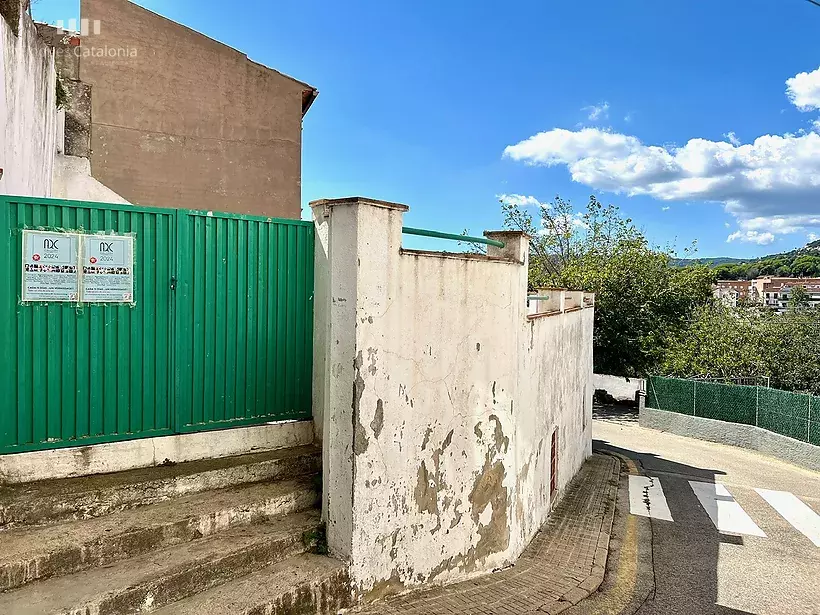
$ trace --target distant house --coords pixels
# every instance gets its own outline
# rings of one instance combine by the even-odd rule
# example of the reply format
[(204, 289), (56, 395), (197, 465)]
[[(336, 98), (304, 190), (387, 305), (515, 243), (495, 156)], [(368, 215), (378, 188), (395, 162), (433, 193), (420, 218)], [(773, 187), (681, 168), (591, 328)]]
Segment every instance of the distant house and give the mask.
[(820, 278), (760, 277), (750, 281), (728, 280), (719, 280), (713, 288), (714, 296), (730, 306), (737, 306), (739, 302), (746, 300), (757, 303), (781, 312), (787, 309), (792, 289), (798, 286), (802, 287), (807, 291), (810, 305), (820, 305)]
[(66, 154), (89, 158), (92, 176), (132, 203), (165, 207), (223, 211), (289, 218), (300, 218), (302, 119), (319, 92), (312, 86), (257, 63), (236, 50), (126, 0), (81, 0), (80, 31), (67, 36), (60, 30), (40, 25), (40, 34), (56, 48), (56, 63), (69, 99), (66, 111)]
[(736, 307), (739, 303), (748, 299), (751, 285), (751, 282), (739, 280), (719, 280), (713, 289), (715, 298), (719, 299), (729, 306)]

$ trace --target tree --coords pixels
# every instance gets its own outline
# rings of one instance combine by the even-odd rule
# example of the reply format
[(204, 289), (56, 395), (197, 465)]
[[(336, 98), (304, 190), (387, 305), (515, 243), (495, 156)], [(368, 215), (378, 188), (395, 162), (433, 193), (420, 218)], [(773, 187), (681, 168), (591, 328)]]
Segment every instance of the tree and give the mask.
[(693, 313), (691, 321), (677, 331), (668, 347), (661, 370), (664, 374), (686, 378), (697, 376), (727, 378), (763, 375), (768, 373), (763, 352), (764, 346), (767, 342), (762, 324), (767, 314), (756, 308), (730, 308), (719, 302), (714, 302), (697, 308)]
[(802, 391), (820, 395), (820, 309), (789, 309), (782, 315), (755, 305), (733, 308), (714, 302), (696, 309), (690, 322), (679, 330), (669, 345), (660, 372), (679, 377), (703, 376), (732, 378), (754, 376), (768, 376), (772, 387), (793, 391)]
[(791, 311), (803, 310), (809, 308), (810, 304), (810, 296), (805, 287), (800, 285), (798, 285), (791, 288), (788, 301), (788, 309)]
[(594, 344), (595, 371), (626, 376), (643, 375), (655, 369), (661, 362), (671, 337), (696, 307), (709, 301), (714, 275), (706, 266), (673, 267), (671, 250), (653, 247), (629, 219), (621, 216), (618, 208), (612, 205), (603, 206), (593, 195), (583, 212), (575, 212), (571, 203), (559, 197), (539, 207), (537, 219), (523, 207), (501, 201), (506, 228), (522, 230), (531, 236), (529, 280), (531, 287), (560, 287), (596, 293)]
[(814, 309), (790, 310), (783, 314), (777, 315), (765, 321), (764, 326), (765, 343), (762, 347), (766, 366), (766, 372), (771, 378), (771, 385), (776, 388), (793, 391), (809, 392), (820, 396), (820, 310)]

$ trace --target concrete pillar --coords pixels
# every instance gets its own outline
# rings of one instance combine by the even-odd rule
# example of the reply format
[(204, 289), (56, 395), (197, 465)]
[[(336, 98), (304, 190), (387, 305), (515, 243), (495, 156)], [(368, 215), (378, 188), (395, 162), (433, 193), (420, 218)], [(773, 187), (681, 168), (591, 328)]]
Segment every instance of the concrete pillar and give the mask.
[(484, 236), (488, 239), (504, 242), (506, 247), (500, 248), (493, 246), (488, 246), (488, 256), (498, 258), (505, 258), (528, 266), (528, 257), (530, 236), (520, 231), (485, 231)]
[(321, 343), (314, 346), (314, 415), (321, 418), (321, 426), (316, 429), (322, 439), (323, 461), (323, 516), (327, 525), (328, 547), (332, 555), (348, 561), (353, 554), (355, 453), (357, 444), (358, 405), (363, 389), (360, 372), (364, 345), (368, 340), (368, 320), (360, 315), (384, 312), (389, 301), (389, 279), (395, 268), (387, 265), (389, 260), (398, 258), (401, 245), (402, 214), (409, 209), (404, 205), (356, 197), (315, 201), (310, 204), (317, 230), (316, 259), (315, 320)]
[(524, 265), (520, 268), (517, 283), (521, 288), (519, 303), (522, 315), (528, 314), (526, 304), (527, 300), (529, 251), (530, 236), (520, 231), (485, 231), (484, 236), (489, 239), (503, 242), (505, 245), (502, 249), (488, 244), (487, 249), (488, 257), (507, 259)]
[(540, 314), (554, 312), (559, 309), (560, 297), (560, 291), (552, 287), (541, 287), (537, 289), (537, 296), (549, 297), (549, 298), (538, 302), (537, 311)]

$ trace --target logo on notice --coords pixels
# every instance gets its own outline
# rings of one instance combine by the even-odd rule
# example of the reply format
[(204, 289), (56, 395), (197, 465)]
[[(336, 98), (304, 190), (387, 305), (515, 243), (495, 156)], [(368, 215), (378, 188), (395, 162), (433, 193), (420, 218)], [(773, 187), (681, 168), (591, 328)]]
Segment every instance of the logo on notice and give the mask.
[(44, 242), (44, 249), (47, 250), (54, 250), (58, 249), (58, 240), (45, 239)]
[(100, 242), (100, 252), (104, 252), (113, 253), (113, 243)]
[(97, 261), (96, 257), (93, 257), (93, 256), (89, 259), (92, 264), (96, 263)]
[(39, 261), (41, 258), (39, 254), (35, 254), (32, 256), (32, 260), (37, 261)]

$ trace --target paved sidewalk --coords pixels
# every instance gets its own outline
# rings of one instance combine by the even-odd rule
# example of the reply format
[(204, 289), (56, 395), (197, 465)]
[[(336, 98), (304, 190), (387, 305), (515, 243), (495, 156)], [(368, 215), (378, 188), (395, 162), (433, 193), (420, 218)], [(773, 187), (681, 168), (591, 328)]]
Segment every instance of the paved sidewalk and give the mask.
[(614, 457), (593, 454), (570, 484), (547, 522), (513, 567), (469, 581), (408, 594), (374, 604), (359, 612), (372, 615), (413, 614), (435, 615), (468, 614), (495, 615), (556, 614), (574, 605), (597, 589), (603, 580), (618, 487), (620, 464)]

